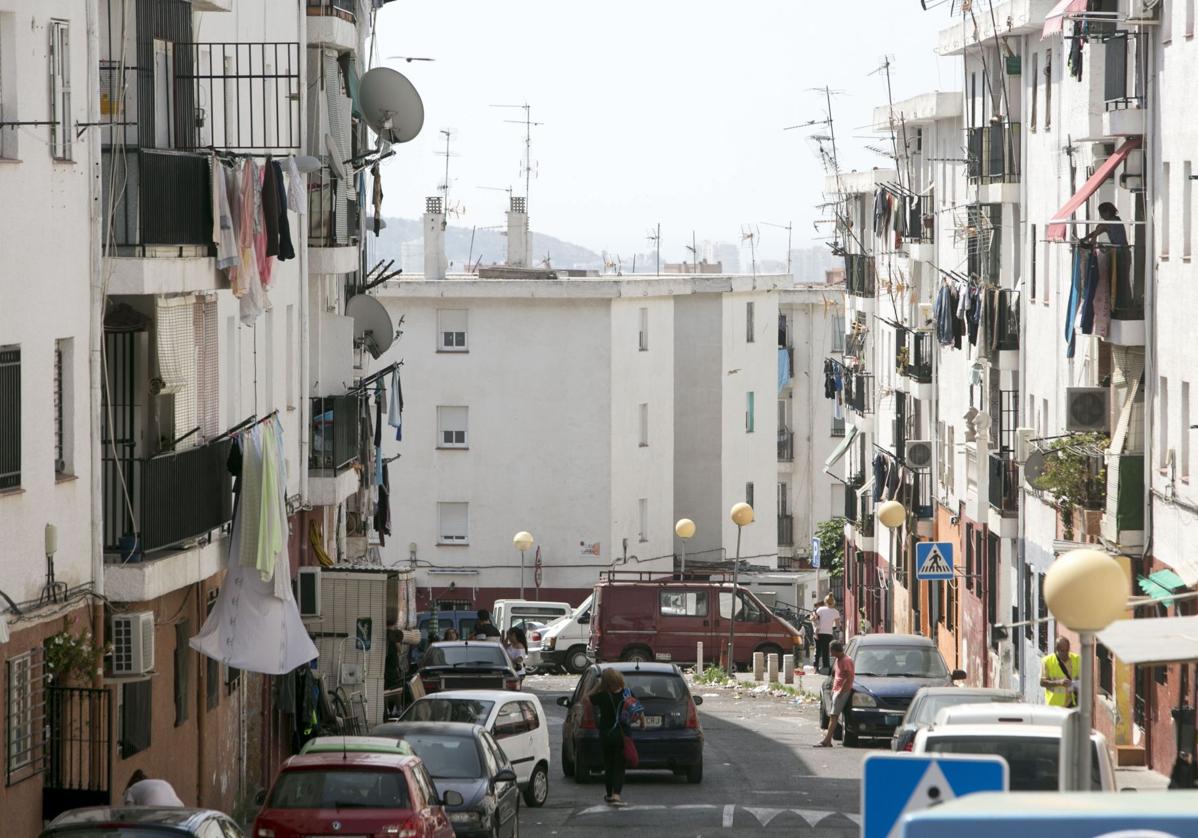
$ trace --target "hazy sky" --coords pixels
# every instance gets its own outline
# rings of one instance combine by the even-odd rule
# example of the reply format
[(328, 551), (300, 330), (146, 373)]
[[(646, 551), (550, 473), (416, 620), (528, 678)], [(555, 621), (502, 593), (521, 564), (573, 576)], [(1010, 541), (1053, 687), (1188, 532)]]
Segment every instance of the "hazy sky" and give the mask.
[[(443, 178), (442, 128), (454, 128), (450, 202), (464, 204), (467, 213), (451, 223), (482, 227), (503, 224), (507, 194), (478, 188), (514, 186), (522, 194), (523, 127), (503, 122), (524, 117), (522, 111), (489, 107), (527, 102), (533, 106), (533, 160), (539, 171), (531, 185), (530, 210), (533, 228), (586, 246), (625, 254), (652, 249), (645, 239), (647, 229), (661, 222), (664, 255), (679, 257), (694, 228), (699, 239), (737, 241), (743, 224), (761, 223), (760, 256), (784, 259), (786, 232), (762, 224), (794, 222), (795, 247), (812, 244), (824, 173), (802, 130), (783, 132), (784, 126), (824, 117), (823, 96), (810, 90), (825, 85), (844, 92), (832, 100), (844, 169), (886, 166), (886, 159), (864, 148), (874, 106), (886, 103), (885, 76), (869, 75), (889, 53), (896, 100), (932, 90), (959, 90), (959, 65), (933, 55), (937, 32), (950, 23), (945, 7), (925, 13), (914, 0), (617, 0), (587, 4), (557, 0), (402, 0), (388, 4), (378, 15), (377, 59), (407, 75), (421, 92), (427, 113), (423, 133), (385, 164), (385, 214), (416, 218)], [(434, 63), (387, 60), (394, 55), (433, 57)]]

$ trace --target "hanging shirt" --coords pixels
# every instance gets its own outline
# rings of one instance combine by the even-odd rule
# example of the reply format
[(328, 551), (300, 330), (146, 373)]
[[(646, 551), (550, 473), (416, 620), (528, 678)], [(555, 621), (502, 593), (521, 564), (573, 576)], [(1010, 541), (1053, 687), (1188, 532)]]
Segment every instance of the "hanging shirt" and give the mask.
[(287, 202), (288, 208), (299, 215), (305, 215), (307, 211), (307, 177), (300, 172), (296, 159), (293, 155), (287, 159), (288, 181), (287, 193), (288, 197)]
[(276, 204), (278, 208), (279, 250), (277, 256), (279, 262), (296, 258), (290, 230), (290, 224), (288, 216), (288, 198), (285, 186), (281, 164), (275, 160), (271, 165), (275, 173), (274, 179), (276, 190)]
[(388, 420), (388, 424), (396, 430), (396, 441), (402, 440), (402, 422), (403, 400), (399, 368), (397, 367), (392, 371), (391, 391)]
[[(212, 155), (210, 159), (210, 166), (213, 220), (212, 239), (217, 251), (216, 266), (218, 270), (235, 271), (239, 258), (233, 220), (228, 198), (225, 169), (216, 156)], [(233, 282), (231, 274), (228, 279)]]

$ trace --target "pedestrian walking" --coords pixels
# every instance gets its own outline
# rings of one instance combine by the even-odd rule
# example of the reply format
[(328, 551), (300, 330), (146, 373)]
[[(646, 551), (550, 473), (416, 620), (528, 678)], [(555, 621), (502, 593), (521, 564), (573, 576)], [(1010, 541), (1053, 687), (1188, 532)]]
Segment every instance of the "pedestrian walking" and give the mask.
[(635, 758), (635, 747), (631, 747), (631, 725), (639, 720), (640, 727), (644, 726), (643, 707), (638, 713), (639, 703), (627, 688), (622, 674), (617, 669), (609, 668), (603, 671), (598, 684), (589, 699), (597, 717), (597, 725), (599, 732), (601, 757), (604, 771), (606, 793), (604, 802), (617, 807), (626, 805), (621, 796), (630, 749)]
[(1076, 680), (1080, 669), (1080, 655), (1070, 652), (1070, 640), (1062, 636), (1057, 641), (1054, 653), (1044, 657), (1042, 661), (1042, 676), (1039, 684), (1045, 688), (1046, 703), (1052, 706), (1071, 708), (1077, 706)]
[(1170, 777), (1169, 789), (1195, 789), (1196, 779), (1195, 767), (1192, 755), (1188, 751), (1179, 750)]
[(132, 774), (127, 784), (123, 797), (125, 805), (134, 806), (149, 806), (180, 807), (184, 805), (168, 781), (157, 779), (149, 779), (141, 769), (137, 769)]
[(816, 609), (815, 614), (816, 630), (817, 634), (814, 665), (817, 671), (831, 670), (831, 663), (829, 657), (829, 646), (833, 642), (836, 629), (841, 625), (841, 615), (835, 606), (835, 598), (830, 592), (826, 597), (823, 605)]
[(834, 663), (832, 669), (833, 682), (832, 691), (832, 708), (829, 714), (828, 725), (823, 739), (815, 747), (831, 747), (834, 734), (841, 719), (849, 710), (855, 673), (853, 661), (845, 654), (843, 642), (833, 640), (828, 647)]

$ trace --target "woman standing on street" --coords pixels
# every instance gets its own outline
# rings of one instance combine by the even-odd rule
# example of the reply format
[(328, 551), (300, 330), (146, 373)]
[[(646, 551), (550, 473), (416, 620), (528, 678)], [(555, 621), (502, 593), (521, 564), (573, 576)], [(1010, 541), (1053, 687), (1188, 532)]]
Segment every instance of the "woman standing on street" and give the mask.
[(621, 711), (624, 705), (626, 691), (624, 677), (615, 668), (603, 669), (598, 685), (588, 697), (596, 714), (599, 733), (601, 757), (604, 770), (606, 791), (605, 802), (614, 806), (626, 805), (621, 798), (626, 766), (624, 748), (625, 731), (621, 721)]

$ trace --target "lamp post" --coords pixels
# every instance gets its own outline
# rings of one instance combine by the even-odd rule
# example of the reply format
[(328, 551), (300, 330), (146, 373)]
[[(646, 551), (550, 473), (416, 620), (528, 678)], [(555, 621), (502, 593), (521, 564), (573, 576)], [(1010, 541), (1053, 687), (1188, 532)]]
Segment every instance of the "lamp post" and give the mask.
[(513, 546), (520, 552), (521, 558), (520, 595), (521, 600), (525, 598), (525, 556), (526, 552), (534, 543), (534, 538), (531, 533), (524, 531), (520, 531), (513, 537)]
[(1111, 555), (1095, 549), (1078, 549), (1065, 554), (1056, 560), (1047, 572), (1044, 583), (1045, 602), (1055, 618), (1068, 628), (1078, 633), (1080, 640), (1081, 677), (1078, 693), (1078, 735), (1074, 737), (1073, 772), (1074, 790), (1089, 791), (1091, 787), (1091, 735), (1093, 708), (1095, 635), (1122, 616), (1127, 610), (1128, 581), (1123, 569)]
[(891, 553), (888, 565), (888, 579), (887, 598), (888, 602), (887, 631), (893, 632), (895, 628), (895, 566), (898, 552), (897, 539), (898, 531), (905, 521), (907, 513), (906, 508), (898, 501), (890, 499), (877, 508), (877, 520), (890, 531), (891, 539)]
[(739, 591), (739, 568), (742, 528), (754, 522), (754, 511), (748, 503), (741, 502), (734, 505), (730, 511), (730, 518), (737, 528), (736, 556), (734, 566), (734, 584), (731, 596), (731, 605), (729, 623), (729, 635), (727, 653), (728, 672), (735, 672), (734, 652), (735, 634), (736, 601)]
[(686, 565), (686, 542), (694, 535), (696, 528), (695, 523), (690, 518), (682, 518), (677, 521), (674, 529), (676, 534), (681, 540), (682, 547), (681, 560), (681, 577), (685, 579)]

